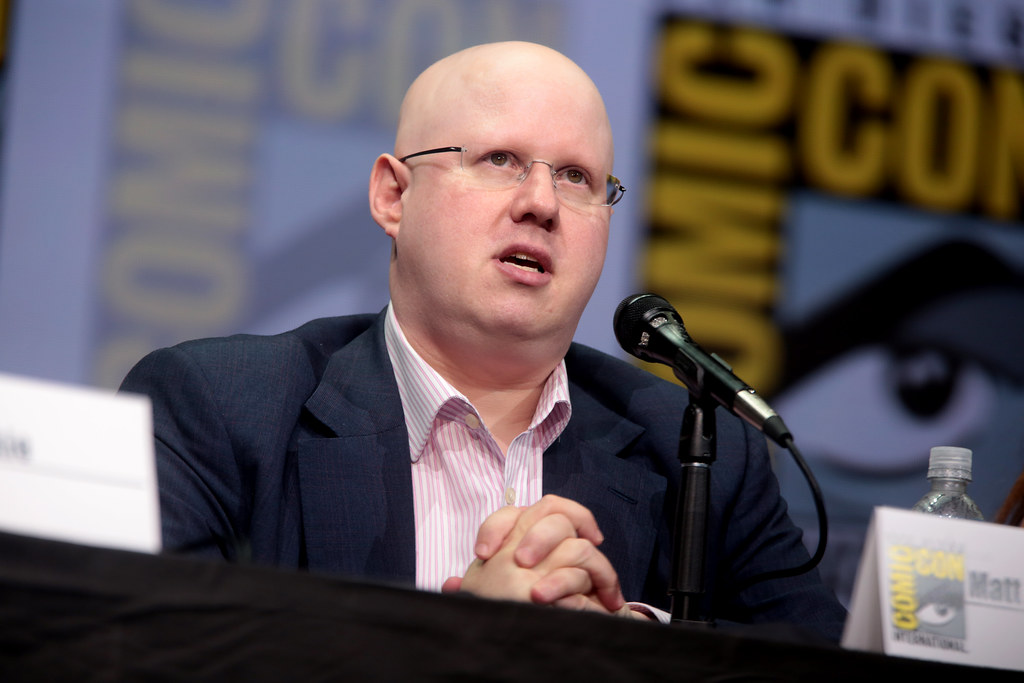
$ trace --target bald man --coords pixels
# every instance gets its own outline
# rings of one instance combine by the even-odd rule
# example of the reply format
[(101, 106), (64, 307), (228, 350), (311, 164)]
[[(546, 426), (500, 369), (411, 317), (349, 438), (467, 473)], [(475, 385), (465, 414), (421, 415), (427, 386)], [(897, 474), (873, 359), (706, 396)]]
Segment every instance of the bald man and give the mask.
[[(677, 443), (686, 390), (571, 340), (602, 269), (613, 206), (625, 191), (613, 173), (613, 139), (602, 99), (588, 76), (566, 57), (541, 45), (511, 42), (476, 46), (436, 62), (415, 80), (402, 103), (394, 153), (379, 156), (370, 175), (369, 200), (372, 216), (391, 240), (390, 305), (380, 313), (318, 320), (278, 336), (199, 340), (149, 354), (130, 373), (121, 388), (153, 398), (165, 547), (237, 559), (242, 548), (257, 562), (407, 583), (426, 590), (456, 591), (640, 618), (666, 608), (672, 513), (678, 484)], [(806, 562), (799, 531), (788, 519), (760, 435), (725, 414), (719, 425), (718, 463), (713, 471), (706, 614), (738, 622), (795, 622), (838, 641), (845, 613), (815, 573), (740, 586), (753, 575)]]

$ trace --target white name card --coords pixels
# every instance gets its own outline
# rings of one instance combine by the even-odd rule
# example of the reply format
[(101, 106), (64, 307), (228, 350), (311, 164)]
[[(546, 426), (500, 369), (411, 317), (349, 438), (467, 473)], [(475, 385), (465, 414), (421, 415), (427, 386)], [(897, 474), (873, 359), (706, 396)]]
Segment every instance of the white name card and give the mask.
[(148, 397), (121, 395), (106, 391), (0, 374), (0, 531), (78, 543), (154, 553), (160, 550), (160, 528), (150, 404)]
[(867, 535), (842, 642), (844, 647), (928, 660), (1024, 671), (1024, 648), (1019, 635), (1024, 632), (1024, 529), (976, 521), (949, 519), (906, 510), (878, 507), (874, 511)]

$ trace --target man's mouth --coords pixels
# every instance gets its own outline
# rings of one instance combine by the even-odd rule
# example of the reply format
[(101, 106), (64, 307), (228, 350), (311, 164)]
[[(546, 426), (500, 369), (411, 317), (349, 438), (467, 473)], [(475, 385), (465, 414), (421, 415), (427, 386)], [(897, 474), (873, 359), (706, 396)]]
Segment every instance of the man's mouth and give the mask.
[(507, 263), (526, 270), (541, 273), (545, 273), (545, 269), (542, 264), (535, 259), (523, 253), (514, 253), (501, 259), (502, 262)]

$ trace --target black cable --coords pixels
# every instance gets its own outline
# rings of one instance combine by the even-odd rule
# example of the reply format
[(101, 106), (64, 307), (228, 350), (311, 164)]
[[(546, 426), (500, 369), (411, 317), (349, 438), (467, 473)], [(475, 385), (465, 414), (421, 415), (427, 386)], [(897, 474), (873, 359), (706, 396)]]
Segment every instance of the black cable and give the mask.
[(817, 481), (796, 445), (791, 437), (787, 437), (783, 444), (790, 452), (807, 482), (811, 490), (817, 513), (819, 529), (817, 548), (808, 561), (796, 567), (770, 571), (759, 574), (740, 582), (736, 590), (741, 591), (757, 583), (772, 579), (796, 576), (808, 572), (817, 566), (823, 557), (827, 543), (828, 525), (823, 496)]

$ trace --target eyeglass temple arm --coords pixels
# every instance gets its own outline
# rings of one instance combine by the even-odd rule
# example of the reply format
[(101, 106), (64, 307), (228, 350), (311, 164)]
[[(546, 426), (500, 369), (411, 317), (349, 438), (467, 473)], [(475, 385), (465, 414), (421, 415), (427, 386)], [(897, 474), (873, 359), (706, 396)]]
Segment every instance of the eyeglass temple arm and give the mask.
[(404, 163), (408, 159), (419, 156), (439, 153), (454, 152), (462, 152), (464, 148), (457, 146), (450, 146), (448, 147), (436, 148), (413, 153), (400, 158), (399, 161)]

